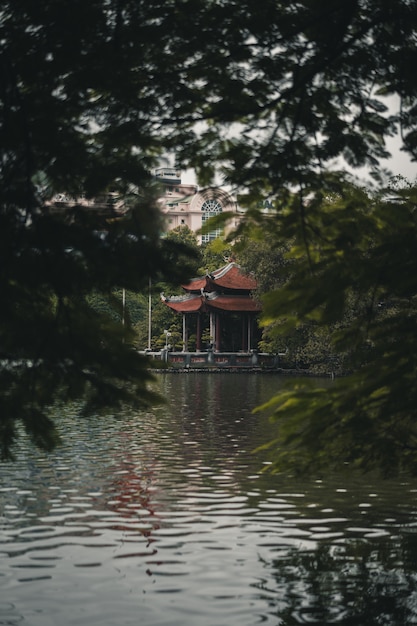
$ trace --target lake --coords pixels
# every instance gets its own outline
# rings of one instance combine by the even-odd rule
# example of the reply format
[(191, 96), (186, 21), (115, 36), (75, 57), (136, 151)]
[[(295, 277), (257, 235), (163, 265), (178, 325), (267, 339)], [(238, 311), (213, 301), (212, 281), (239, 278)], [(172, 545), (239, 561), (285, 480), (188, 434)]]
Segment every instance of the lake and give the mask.
[(301, 480), (261, 473), (267, 462), (262, 455), (252, 451), (274, 435), (267, 417), (251, 411), (284, 383), (281, 377), (264, 374), (159, 374), (156, 383), (168, 402), (147, 412), (125, 411), (123, 415), (78, 419), (76, 405), (59, 411), (58, 423), (65, 443), (52, 454), (40, 453), (23, 439), (15, 462), (0, 465), (0, 624), (32, 626), (230, 626), (321, 624), (404, 626), (417, 623), (417, 481), (383, 481), (363, 476), (310, 476)]

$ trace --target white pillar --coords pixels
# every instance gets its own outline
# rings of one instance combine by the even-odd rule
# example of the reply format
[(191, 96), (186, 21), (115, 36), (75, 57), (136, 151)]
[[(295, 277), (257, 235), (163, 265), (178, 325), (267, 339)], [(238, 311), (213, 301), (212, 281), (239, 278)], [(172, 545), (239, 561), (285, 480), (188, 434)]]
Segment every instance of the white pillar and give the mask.
[(212, 339), (213, 349), (216, 350), (216, 313), (211, 311), (210, 312), (210, 335)]
[(152, 337), (152, 306), (151, 285), (151, 280), (149, 277), (148, 294), (148, 347), (149, 351), (151, 349)]
[(187, 325), (186, 314), (184, 313), (182, 314), (183, 328), (183, 352), (187, 352), (188, 350), (187, 331)]

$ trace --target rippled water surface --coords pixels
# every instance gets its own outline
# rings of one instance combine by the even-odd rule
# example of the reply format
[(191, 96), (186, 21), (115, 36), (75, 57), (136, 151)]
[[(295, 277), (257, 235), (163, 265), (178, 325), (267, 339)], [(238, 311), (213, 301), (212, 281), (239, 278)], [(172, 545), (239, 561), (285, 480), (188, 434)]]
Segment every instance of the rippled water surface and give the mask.
[(15, 462), (0, 466), (0, 624), (38, 626), (100, 625), (183, 626), (252, 626), (256, 624), (290, 625), (307, 623), (357, 625), (417, 624), (417, 482), (377, 482), (349, 477), (311, 477), (300, 482), (258, 473), (265, 459), (251, 451), (273, 434), (266, 417), (251, 414), (252, 408), (268, 397), (281, 381), (275, 377), (250, 374), (174, 375), (159, 375), (158, 384), (170, 402), (147, 413), (128, 412), (115, 418), (78, 419), (76, 407), (60, 411), (59, 422), (65, 444), (50, 456), (23, 445)]

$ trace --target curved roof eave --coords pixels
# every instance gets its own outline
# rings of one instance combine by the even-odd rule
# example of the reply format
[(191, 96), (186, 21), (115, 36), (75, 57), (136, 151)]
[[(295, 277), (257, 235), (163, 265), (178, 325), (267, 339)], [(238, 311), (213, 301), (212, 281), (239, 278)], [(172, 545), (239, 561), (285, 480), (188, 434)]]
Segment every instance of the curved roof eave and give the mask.
[(240, 291), (254, 291), (257, 287), (257, 281), (251, 276), (246, 275), (242, 273), (239, 265), (234, 262), (232, 262), (220, 268), (205, 276), (193, 279), (188, 283), (181, 286), (187, 292), (206, 290), (204, 291), (212, 291), (217, 290), (220, 286), (224, 289)]

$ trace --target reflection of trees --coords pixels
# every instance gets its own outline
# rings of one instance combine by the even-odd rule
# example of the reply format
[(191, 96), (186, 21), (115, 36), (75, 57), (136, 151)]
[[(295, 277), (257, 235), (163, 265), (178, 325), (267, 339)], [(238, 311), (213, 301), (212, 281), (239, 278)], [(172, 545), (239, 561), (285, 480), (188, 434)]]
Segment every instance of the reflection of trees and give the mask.
[(283, 556), (270, 562), (264, 561), (265, 567), (272, 570), (275, 588), (270, 588), (270, 579), (268, 574), (268, 587), (261, 582), (258, 586), (261, 592), (276, 609), (275, 614), (283, 626), (290, 626), (301, 623), (338, 624), (345, 626), (361, 626), (379, 624), (398, 626), (415, 623), (417, 619), (417, 595), (416, 588), (417, 576), (411, 565), (416, 562), (417, 553), (415, 538), (410, 543), (407, 536), (395, 544), (385, 539), (380, 542), (352, 541), (338, 545), (320, 544), (315, 551), (304, 551), (286, 548)]

